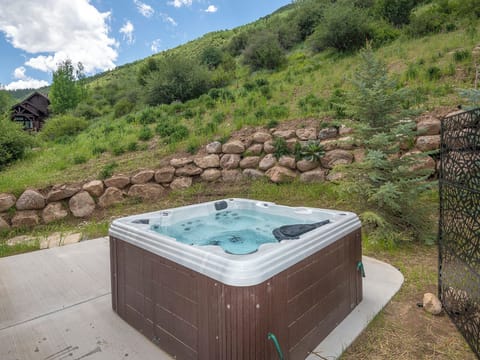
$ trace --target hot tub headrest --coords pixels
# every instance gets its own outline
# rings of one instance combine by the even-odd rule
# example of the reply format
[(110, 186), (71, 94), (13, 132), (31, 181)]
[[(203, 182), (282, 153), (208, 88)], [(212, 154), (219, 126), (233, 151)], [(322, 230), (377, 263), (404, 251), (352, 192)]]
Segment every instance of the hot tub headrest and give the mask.
[(222, 200), (222, 201), (215, 202), (214, 204), (215, 208), (217, 211), (226, 209), (228, 207), (228, 203), (226, 201)]
[(272, 232), (275, 237), (278, 241), (285, 240), (298, 239), (300, 235), (306, 233), (324, 225), (328, 224), (330, 222), (328, 219), (316, 223), (310, 224), (301, 224), (285, 225), (278, 228), (275, 228)]

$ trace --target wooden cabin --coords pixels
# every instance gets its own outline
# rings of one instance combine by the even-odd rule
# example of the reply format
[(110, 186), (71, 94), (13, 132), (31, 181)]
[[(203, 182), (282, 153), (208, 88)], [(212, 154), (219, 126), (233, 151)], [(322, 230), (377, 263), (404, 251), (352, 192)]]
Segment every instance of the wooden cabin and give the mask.
[(38, 92), (35, 92), (21, 102), (14, 105), (11, 109), (12, 110), (11, 117), (12, 120), (21, 124), (26, 131), (39, 131), (42, 127), (48, 115), (48, 107), (50, 103), (48, 98)]

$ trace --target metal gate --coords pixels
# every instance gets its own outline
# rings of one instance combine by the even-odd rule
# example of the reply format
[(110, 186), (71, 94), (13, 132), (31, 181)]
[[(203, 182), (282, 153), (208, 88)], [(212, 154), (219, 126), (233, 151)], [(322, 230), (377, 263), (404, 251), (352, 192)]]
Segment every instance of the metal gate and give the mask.
[(439, 255), (439, 295), (445, 310), (467, 341), (475, 353), (480, 357), (480, 108), (443, 118), (441, 130), (440, 176), (439, 180), (440, 190)]

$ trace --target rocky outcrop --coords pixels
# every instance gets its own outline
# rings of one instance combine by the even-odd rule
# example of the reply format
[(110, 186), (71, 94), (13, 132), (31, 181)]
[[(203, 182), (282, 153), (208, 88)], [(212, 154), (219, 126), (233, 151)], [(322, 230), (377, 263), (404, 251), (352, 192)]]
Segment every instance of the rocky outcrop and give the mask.
[(49, 203), (42, 211), (42, 219), (45, 224), (60, 220), (68, 216), (68, 212), (67, 210), (61, 202), (52, 202), (54, 203)]
[(38, 192), (34, 190), (29, 189), (22, 193), (16, 202), (16, 206), (17, 210), (36, 210), (45, 208), (46, 201), (44, 196)]
[(12, 207), (16, 203), (16, 199), (14, 195), (5, 193), (0, 193), (0, 212), (6, 211), (7, 210)]
[(88, 192), (82, 191), (72, 197), (69, 201), (69, 206), (70, 210), (75, 217), (83, 218), (87, 217), (91, 215), (95, 209), (95, 203), (93, 199)]
[(139, 198), (145, 201), (151, 201), (156, 200), (161, 197), (164, 192), (164, 188), (160, 185), (155, 183), (149, 183), (147, 184), (136, 184), (131, 186), (128, 192), (128, 196), (132, 197)]
[(117, 188), (113, 187), (108, 187), (110, 188), (107, 188), (103, 195), (98, 199), (98, 205), (102, 208), (107, 208), (122, 201), (123, 201), (124, 196), (123, 191)]

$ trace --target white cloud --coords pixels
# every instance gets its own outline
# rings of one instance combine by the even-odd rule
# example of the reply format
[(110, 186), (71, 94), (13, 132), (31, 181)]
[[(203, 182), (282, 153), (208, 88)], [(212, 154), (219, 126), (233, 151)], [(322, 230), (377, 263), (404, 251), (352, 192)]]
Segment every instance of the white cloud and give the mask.
[(205, 12), (209, 13), (213, 13), (217, 12), (218, 8), (214, 5), (210, 5), (206, 8), (208, 9), (205, 9)]
[(187, 6), (188, 7), (192, 5), (192, 1), (194, 0), (175, 0), (168, 2), (169, 5), (173, 5), (174, 7), (179, 8), (183, 6)]
[(13, 75), (15, 79), (25, 79), (26, 77), (25, 73), (26, 71), (25, 67), (21, 66), (15, 69)]
[(129, 21), (128, 21), (120, 28), (119, 32), (123, 34), (123, 37), (125, 41), (129, 44), (133, 44), (134, 40), (133, 34), (134, 28), (133, 24)]
[(178, 25), (176, 21), (171, 17), (167, 14), (163, 13), (160, 13), (160, 17), (161, 16), (163, 21), (172, 25), (172, 26), (176, 26)]
[(162, 39), (156, 39), (154, 40), (153, 40), (150, 46), (151, 51), (155, 53), (156, 53), (160, 50), (161, 40)]
[(48, 81), (34, 79), (27, 77), (26, 79), (22, 79), (12, 82), (3, 87), (7, 90), (29, 89), (34, 89), (49, 85)]
[(138, 12), (145, 17), (149, 18), (150, 17), (154, 14), (155, 11), (154, 10), (151, 6), (138, 0), (133, 0), (134, 3), (137, 7)]
[(82, 62), (87, 73), (114, 68), (118, 54), (116, 49), (118, 45), (114, 38), (109, 37), (107, 20), (111, 16), (109, 12), (101, 13), (87, 0), (44, 0), (40, 2), (33, 2), (29, 0), (2, 1), (0, 16), (0, 31), (4, 33), (7, 40), (16, 48), (35, 55), (26, 61), (25, 65), (43, 71), (55, 71), (58, 63), (67, 59), (71, 59), (73, 63)]

